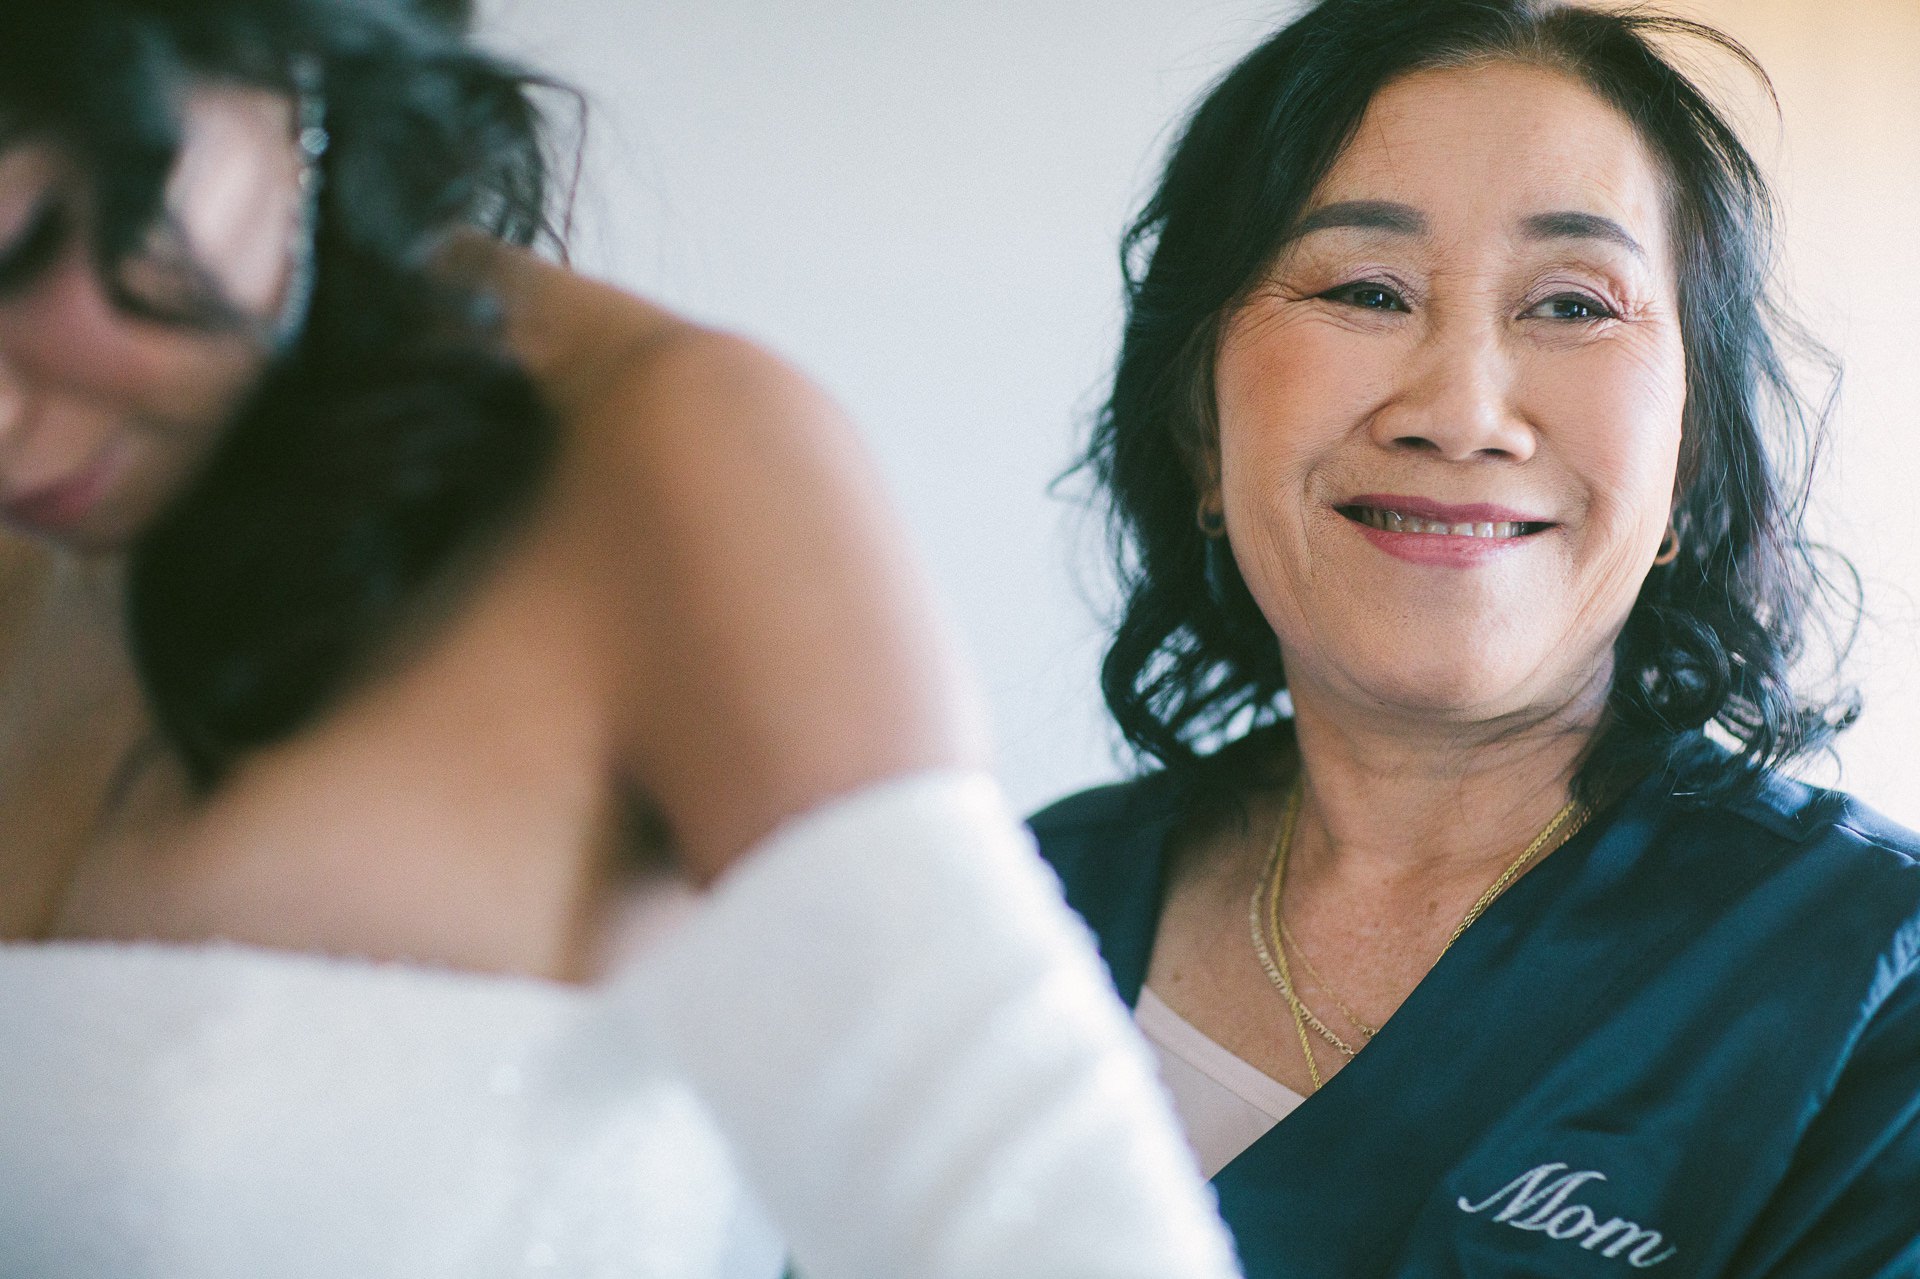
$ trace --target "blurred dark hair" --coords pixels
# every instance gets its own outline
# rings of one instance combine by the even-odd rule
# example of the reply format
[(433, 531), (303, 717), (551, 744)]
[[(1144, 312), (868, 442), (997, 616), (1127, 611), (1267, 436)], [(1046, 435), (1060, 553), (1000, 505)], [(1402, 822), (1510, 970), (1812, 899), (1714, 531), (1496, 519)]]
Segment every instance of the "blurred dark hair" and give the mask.
[(463, 32), (471, 29), (475, 16), (473, 3), (469, 0), (412, 0), (416, 7), (426, 14)]
[(299, 341), (276, 357), (201, 472), (133, 548), (126, 592), (132, 651), (159, 726), (201, 786), (213, 785), (239, 756), (307, 724), (368, 661), (421, 589), (481, 532), (504, 521), (540, 481), (555, 440), (533, 384), (499, 344), (497, 307), (431, 266), (452, 231), (465, 227), (523, 246), (548, 235), (548, 165), (531, 76), (475, 49), (462, 36), (470, 5), (419, 0), (67, 0), (0, 5), (0, 115), (11, 135), (45, 137), (79, 159), (94, 196), (96, 261), (124, 307), (167, 322), (216, 328), (224, 321), (217, 296), (162, 315), (118, 284), (121, 268), (161, 223), (164, 187), (180, 144), (179, 91), (199, 78), (294, 92), (296, 63), (318, 71), (328, 128), (312, 305)]
[(1172, 149), (1159, 185), (1122, 240), (1128, 318), (1112, 389), (1082, 463), (1105, 492), (1125, 608), (1101, 672), (1106, 702), (1131, 746), (1192, 782), (1231, 791), (1248, 750), (1206, 753), (1215, 743), (1278, 723), (1286, 678), (1278, 643), (1227, 554), (1209, 555), (1195, 519), (1201, 461), (1214, 436), (1214, 356), (1222, 325), (1262, 277), (1382, 86), (1412, 71), (1506, 60), (1556, 69), (1577, 78), (1628, 118), (1666, 172), (1678, 260), (1687, 385), (1675, 520), (1680, 558), (1651, 572), (1615, 646), (1615, 670), (1604, 727), (1584, 758), (1577, 788), (1591, 799), (1646, 771), (1674, 767), (1706, 727), (1734, 744), (1734, 759), (1709, 789), (1726, 796), (1751, 787), (1778, 765), (1823, 747), (1858, 714), (1854, 695), (1809, 696), (1795, 686), (1794, 669), (1821, 623), (1827, 584), (1803, 528), (1803, 508), (1831, 400), (1815, 403), (1798, 392), (1783, 353), (1796, 348), (1838, 370), (1783, 314), (1771, 294), (1774, 200), (1765, 178), (1722, 114), (1655, 46), (1679, 38), (1730, 56), (1766, 83), (1765, 73), (1738, 42), (1702, 24), (1634, 9), (1610, 13), (1540, 0), (1322, 0), (1239, 62), (1200, 102)]

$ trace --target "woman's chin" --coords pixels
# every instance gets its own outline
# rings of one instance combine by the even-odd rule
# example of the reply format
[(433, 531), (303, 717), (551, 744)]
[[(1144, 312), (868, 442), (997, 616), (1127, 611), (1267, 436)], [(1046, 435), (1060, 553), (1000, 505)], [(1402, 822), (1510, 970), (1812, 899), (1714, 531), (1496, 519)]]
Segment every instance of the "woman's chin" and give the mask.
[(1419, 654), (1402, 654), (1390, 660), (1360, 665), (1345, 663), (1338, 679), (1330, 683), (1336, 699), (1348, 703), (1354, 713), (1370, 718), (1404, 722), (1410, 730), (1422, 727), (1466, 729), (1545, 718), (1571, 709), (1592, 681), (1567, 671), (1564, 678), (1544, 678), (1538, 661), (1490, 661), (1486, 652), (1464, 652), (1438, 647)]
[(105, 504), (101, 509), (88, 513), (87, 517), (56, 529), (15, 527), (14, 531), (29, 538), (82, 557), (95, 558), (114, 556), (128, 552), (138, 539), (145, 521), (130, 517), (112, 504)]
[(126, 550), (153, 519), (153, 506), (133, 449), (123, 444), (109, 447), (97, 460), (66, 482), (0, 509), (0, 524), (15, 535), (82, 555), (106, 555)]

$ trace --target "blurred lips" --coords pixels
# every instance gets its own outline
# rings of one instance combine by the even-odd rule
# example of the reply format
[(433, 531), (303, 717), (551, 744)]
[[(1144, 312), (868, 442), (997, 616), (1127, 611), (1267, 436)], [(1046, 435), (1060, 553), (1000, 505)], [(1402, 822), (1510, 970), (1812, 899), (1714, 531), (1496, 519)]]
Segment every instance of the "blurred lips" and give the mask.
[(0, 503), (0, 519), (19, 530), (31, 533), (58, 534), (69, 530), (86, 519), (106, 494), (116, 471), (114, 455), (109, 451), (66, 479)]
[(1364, 494), (1338, 504), (1336, 508), (1370, 544), (1396, 558), (1414, 563), (1447, 567), (1471, 567), (1524, 545), (1526, 540), (1554, 526), (1552, 521), (1512, 508), (1490, 504), (1450, 504), (1406, 495)]

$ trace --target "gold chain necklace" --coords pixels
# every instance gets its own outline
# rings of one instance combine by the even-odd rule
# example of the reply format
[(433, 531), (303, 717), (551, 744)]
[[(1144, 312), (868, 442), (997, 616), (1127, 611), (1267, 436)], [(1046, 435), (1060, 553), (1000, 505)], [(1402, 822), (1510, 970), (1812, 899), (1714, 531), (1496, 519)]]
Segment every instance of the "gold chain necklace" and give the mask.
[(1290, 845), (1299, 807), (1300, 790), (1297, 784), (1290, 792), (1266, 872), (1255, 886), (1249, 905), (1249, 928), (1255, 952), (1269, 980), (1288, 1003), (1313, 1090), (1317, 1092), (1323, 1084), (1308, 1032), (1310, 1026), (1350, 1058), (1357, 1052), (1341, 1040), (1314, 1015), (1295, 994), (1284, 946), (1268, 946), (1268, 899), (1278, 895), (1270, 891), (1283, 880), (1275, 871), (1281, 868)]
[(1378, 1032), (1378, 1028), (1370, 1025), (1359, 1017), (1318, 970), (1305, 950), (1293, 936), (1282, 915), (1277, 915), (1281, 949), (1290, 948), (1304, 966), (1308, 975), (1327, 995), (1344, 1018), (1356, 1028), (1363, 1040), (1371, 1040)]
[[(1290, 790), (1265, 873), (1256, 884), (1249, 905), (1250, 938), (1265, 974), (1289, 1005), (1313, 1092), (1323, 1086), (1309, 1031), (1323, 1039), (1349, 1060), (1359, 1051), (1329, 1028), (1297, 994), (1287, 955), (1285, 924), (1281, 909), (1286, 868), (1303, 795), (1303, 785), (1297, 778)], [(1435, 964), (1516, 878), (1553, 841), (1554, 849), (1568, 841), (1583, 827), (1592, 811), (1573, 798), (1562, 808), (1465, 913), (1436, 958)], [(1368, 1040), (1375, 1032), (1353, 1015), (1300, 950), (1300, 955), (1313, 977)]]

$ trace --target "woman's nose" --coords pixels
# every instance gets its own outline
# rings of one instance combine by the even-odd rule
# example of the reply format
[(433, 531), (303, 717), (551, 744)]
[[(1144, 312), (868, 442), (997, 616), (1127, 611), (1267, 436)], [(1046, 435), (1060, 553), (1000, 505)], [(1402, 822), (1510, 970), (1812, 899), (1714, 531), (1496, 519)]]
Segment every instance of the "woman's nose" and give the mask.
[(1396, 395), (1375, 414), (1371, 434), (1383, 448), (1424, 452), (1453, 462), (1492, 457), (1523, 461), (1531, 457), (1537, 444), (1534, 430), (1515, 403), (1515, 369), (1497, 334), (1480, 327), (1459, 324), (1436, 332), (1410, 360)]

